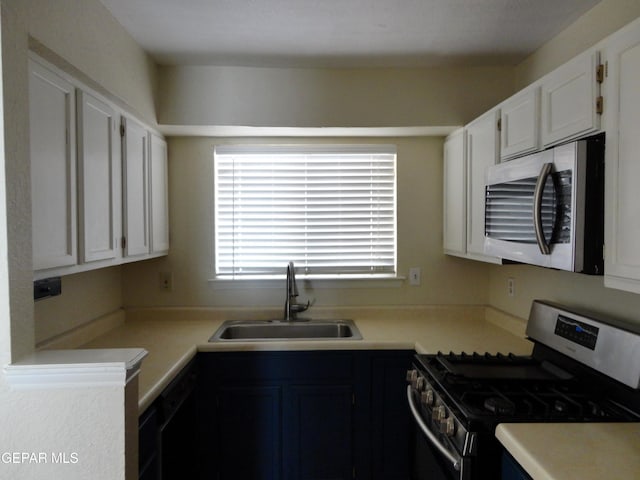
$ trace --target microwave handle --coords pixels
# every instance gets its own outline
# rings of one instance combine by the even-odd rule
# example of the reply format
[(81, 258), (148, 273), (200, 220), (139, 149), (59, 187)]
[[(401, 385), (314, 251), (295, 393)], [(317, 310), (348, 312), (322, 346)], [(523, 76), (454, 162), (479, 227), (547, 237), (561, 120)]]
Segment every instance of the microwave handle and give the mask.
[(544, 163), (536, 183), (534, 193), (534, 224), (536, 239), (540, 252), (544, 255), (550, 255), (550, 248), (545, 239), (544, 236), (542, 221), (542, 204), (544, 188), (546, 182), (552, 170), (552, 163)]

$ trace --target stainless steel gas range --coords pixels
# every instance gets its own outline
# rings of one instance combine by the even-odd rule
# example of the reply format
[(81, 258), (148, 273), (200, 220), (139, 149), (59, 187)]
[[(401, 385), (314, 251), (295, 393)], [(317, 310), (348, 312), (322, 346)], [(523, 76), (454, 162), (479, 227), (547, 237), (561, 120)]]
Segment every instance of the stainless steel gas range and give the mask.
[(619, 422), (640, 421), (640, 334), (604, 321), (594, 315), (582, 313), (548, 302), (534, 301), (527, 326), (527, 337), (535, 343), (532, 356), (452, 353), (416, 355), (412, 369), (408, 373), (407, 399), (415, 421), (415, 439), (413, 451), (413, 479), (445, 480), (499, 479), (502, 450), (494, 434), (497, 424), (507, 422)]

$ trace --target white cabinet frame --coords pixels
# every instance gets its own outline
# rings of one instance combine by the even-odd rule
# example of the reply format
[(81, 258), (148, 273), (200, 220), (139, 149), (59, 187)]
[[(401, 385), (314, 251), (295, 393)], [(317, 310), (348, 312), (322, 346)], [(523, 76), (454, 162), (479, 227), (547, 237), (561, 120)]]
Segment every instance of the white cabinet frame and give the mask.
[(500, 148), (500, 156), (503, 160), (538, 150), (540, 145), (539, 135), (540, 115), (540, 87), (533, 87), (526, 89), (503, 102), (500, 107), (500, 137), (501, 141)]
[(147, 130), (144, 126), (129, 117), (122, 116), (122, 127), (123, 213), (124, 256), (129, 257), (148, 254), (150, 250), (149, 231), (149, 170)]
[(541, 84), (542, 92), (542, 143), (545, 148), (556, 144), (600, 130), (600, 117), (597, 106), (600, 93), (597, 72), (599, 61), (599, 54), (595, 51), (589, 51), (576, 57), (544, 77)]
[(640, 180), (640, 21), (636, 21), (610, 37), (606, 40), (603, 55), (607, 65), (607, 77), (604, 83), (606, 104), (605, 109), (606, 146), (605, 209), (605, 272), (604, 285), (613, 288), (640, 293), (640, 212), (638, 196), (638, 187)]
[(116, 223), (121, 218), (117, 214), (116, 199), (117, 191), (116, 184), (119, 174), (118, 164), (119, 160), (118, 150), (116, 146), (117, 132), (116, 112), (109, 104), (82, 90), (78, 90), (77, 105), (78, 137), (78, 178), (80, 262), (90, 262), (117, 258), (119, 242), (117, 236)]
[(149, 133), (149, 159), (150, 179), (149, 183), (150, 193), (150, 211), (151, 253), (155, 254), (168, 253), (170, 244), (169, 231), (168, 165), (168, 153), (166, 140), (153, 133)]
[(28, 63), (29, 75), (29, 96), (32, 218), (33, 264), (34, 270), (38, 270), (75, 265), (77, 261), (77, 206), (76, 183), (76, 159), (75, 86), (31, 58)]

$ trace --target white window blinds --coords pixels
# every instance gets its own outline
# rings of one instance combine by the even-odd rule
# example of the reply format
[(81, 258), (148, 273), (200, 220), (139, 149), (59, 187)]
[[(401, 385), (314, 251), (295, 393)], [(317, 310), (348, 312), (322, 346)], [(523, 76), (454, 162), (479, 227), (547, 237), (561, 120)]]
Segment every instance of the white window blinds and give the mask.
[(215, 267), (217, 276), (267, 275), (283, 273), (288, 261), (294, 261), (298, 272), (311, 275), (362, 274), (395, 274), (396, 256), (396, 146), (381, 145), (359, 146), (345, 145), (341, 146), (217, 146), (214, 153), (215, 187)]

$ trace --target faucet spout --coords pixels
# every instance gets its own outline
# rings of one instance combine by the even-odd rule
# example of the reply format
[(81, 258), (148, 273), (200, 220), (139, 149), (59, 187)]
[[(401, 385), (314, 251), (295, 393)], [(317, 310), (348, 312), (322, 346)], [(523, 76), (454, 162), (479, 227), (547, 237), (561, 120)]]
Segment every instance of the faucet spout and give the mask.
[(286, 281), (286, 295), (284, 311), (284, 320), (289, 322), (297, 320), (297, 313), (303, 312), (309, 308), (310, 302), (308, 301), (306, 305), (297, 303), (296, 299), (298, 296), (298, 289), (296, 284), (294, 263), (292, 261), (287, 264)]

